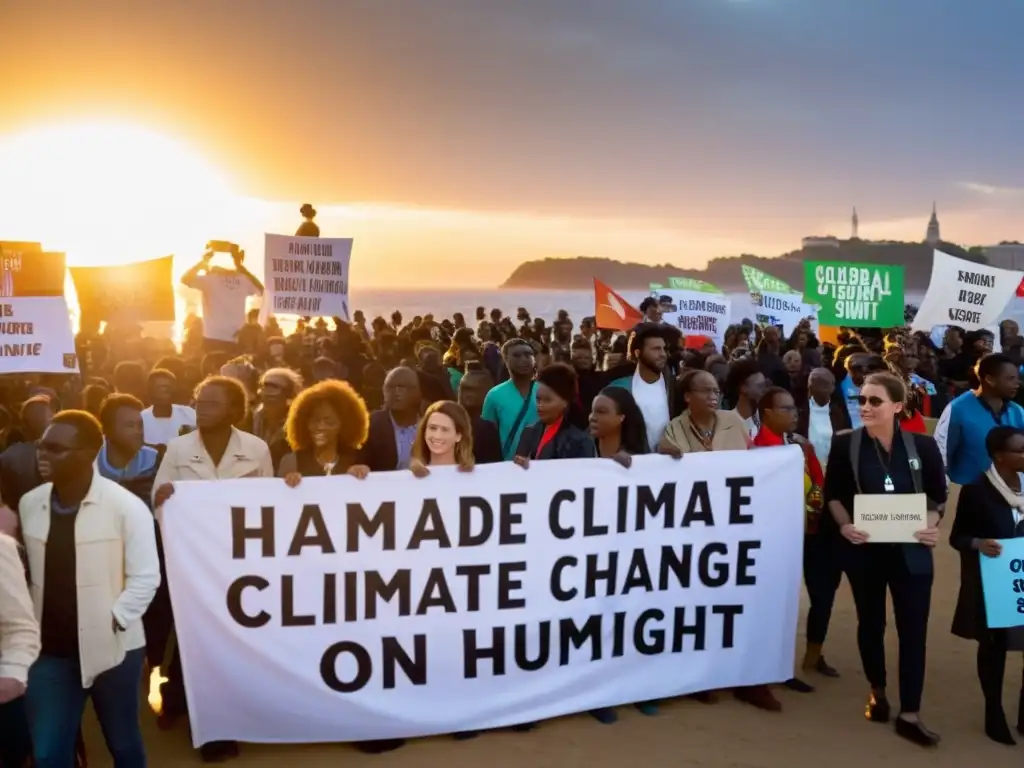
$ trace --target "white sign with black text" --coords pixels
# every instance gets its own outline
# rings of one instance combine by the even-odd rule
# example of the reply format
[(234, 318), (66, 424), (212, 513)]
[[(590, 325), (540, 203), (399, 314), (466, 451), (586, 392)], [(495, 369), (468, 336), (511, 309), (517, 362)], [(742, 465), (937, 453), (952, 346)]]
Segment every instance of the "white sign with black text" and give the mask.
[(406, 471), (374, 474), (362, 481), (346, 476), (306, 479), (294, 490), (275, 478), (178, 483), (161, 516), (167, 568), (188, 699), (193, 741), (312, 742), (397, 738), (495, 728), (593, 709), (717, 689), (783, 681), (792, 675), (803, 547), (803, 455), (796, 446), (747, 453), (717, 452), (676, 459), (638, 456), (629, 470), (607, 460), (536, 461), (527, 470), (510, 463), (482, 466), (467, 474), (440, 467), (423, 480)]

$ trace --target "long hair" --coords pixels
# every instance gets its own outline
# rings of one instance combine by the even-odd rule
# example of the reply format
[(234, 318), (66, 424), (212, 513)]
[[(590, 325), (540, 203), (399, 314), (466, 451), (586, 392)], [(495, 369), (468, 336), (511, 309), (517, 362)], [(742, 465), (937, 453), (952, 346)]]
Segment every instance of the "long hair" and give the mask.
[(426, 465), (430, 464), (431, 454), (426, 444), (426, 432), (428, 420), (432, 414), (439, 413), (444, 415), (452, 420), (456, 433), (461, 438), (455, 447), (455, 458), (459, 467), (465, 471), (473, 468), (475, 461), (473, 449), (473, 434), (472, 423), (465, 409), (457, 403), (449, 400), (442, 400), (433, 403), (427, 408), (419, 423), (412, 449), (412, 458), (421, 462)]
[(622, 387), (609, 386), (601, 390), (599, 394), (611, 400), (615, 403), (618, 413), (624, 417), (621, 427), (621, 448), (630, 455), (643, 455), (651, 452), (651, 448), (648, 444), (646, 428), (644, 417), (631, 392)]

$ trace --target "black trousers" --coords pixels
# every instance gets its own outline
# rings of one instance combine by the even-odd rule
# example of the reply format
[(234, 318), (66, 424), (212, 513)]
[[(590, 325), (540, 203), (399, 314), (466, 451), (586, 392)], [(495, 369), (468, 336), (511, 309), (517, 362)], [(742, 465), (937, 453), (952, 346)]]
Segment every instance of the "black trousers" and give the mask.
[(825, 641), (837, 591), (841, 582), (842, 572), (838, 543), (825, 534), (818, 533), (804, 536), (803, 565), (804, 579), (809, 601), (806, 631), (807, 644), (823, 645)]
[(887, 610), (887, 590), (891, 595), (898, 639), (900, 709), (904, 712), (919, 712), (924, 684), (926, 657), (926, 642), (933, 574), (910, 574), (900, 545), (865, 544), (855, 547), (851, 546), (848, 574), (853, 592), (858, 618), (858, 645), (865, 674), (873, 689), (884, 689), (887, 683), (884, 641)]
[[(1002, 712), (1002, 695), (1007, 653), (1007, 632), (1001, 629), (989, 630), (982, 629), (978, 637), (977, 660), (977, 673), (985, 700), (987, 712)], [(1018, 715), (1018, 723), (1024, 725), (1024, 677), (1022, 682)]]
[(4, 704), (0, 704), (0, 768), (22, 768), (32, 752), (29, 736), (29, 730), (24, 697), (19, 698)]

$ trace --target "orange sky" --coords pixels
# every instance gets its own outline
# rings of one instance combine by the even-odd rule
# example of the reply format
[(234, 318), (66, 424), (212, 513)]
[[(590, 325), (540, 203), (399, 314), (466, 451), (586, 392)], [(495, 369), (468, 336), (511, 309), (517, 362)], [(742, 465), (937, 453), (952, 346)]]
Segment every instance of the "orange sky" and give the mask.
[[(161, 255), (170, 244), (184, 263), (198, 254), (207, 238), (234, 239), (258, 255), (264, 231), (294, 232), (299, 202), (314, 202), (324, 234), (356, 238), (352, 278), (367, 286), (494, 286), (524, 259), (580, 254), (697, 267), (711, 257), (748, 251), (770, 256), (795, 248), (803, 234), (848, 234), (850, 205), (859, 204), (862, 237), (922, 238), (932, 199), (937, 197), (945, 236), (968, 245), (1013, 237), (1020, 192), (947, 152), (941, 164), (914, 157), (920, 143), (879, 126), (884, 113), (864, 117), (863, 142), (881, 134), (899, 152), (891, 157), (875, 149), (812, 121), (830, 111), (768, 99), (769, 88), (726, 80), (730, 58), (705, 58), (702, 71), (672, 60), (714, 36), (718, 50), (756, 26), (755, 41), (779, 45), (766, 18), (748, 19), (753, 4), (710, 4), (690, 19), (659, 17), (653, 8), (623, 16), (617, 3), (593, 2), (589, 15), (534, 0), (511, 3), (482, 0), (379, 0), (363, 3), (191, 0), (170, 4), (114, 0), (97, 5), (68, 2), (3, 3), (4, 52), (0, 59), (0, 239), (37, 239), (80, 262)], [(92, 162), (52, 167), (42, 179), (24, 159), (2, 165), (4, 148), (23, 133), (99, 119), (117, 130), (85, 141), (73, 131), (34, 148), (42, 166), (59, 151), (78, 152)], [(120, 147), (112, 137), (128, 125), (157, 135)], [(164, 136), (177, 143), (172, 151), (142, 151)], [(959, 130), (946, 119), (929, 136)], [(842, 124), (855, 127), (855, 115), (844, 112)]]

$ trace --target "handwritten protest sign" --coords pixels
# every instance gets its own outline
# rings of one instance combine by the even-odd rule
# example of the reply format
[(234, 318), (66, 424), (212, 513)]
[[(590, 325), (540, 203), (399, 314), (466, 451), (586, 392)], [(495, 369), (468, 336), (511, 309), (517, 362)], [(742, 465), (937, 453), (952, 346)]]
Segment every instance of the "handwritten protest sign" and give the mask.
[(662, 302), (663, 321), (677, 328), (688, 338), (701, 337), (711, 340), (719, 349), (724, 343), (725, 331), (729, 323), (731, 308), (731, 302), (719, 288), (707, 282), (695, 279), (678, 277), (669, 277), (669, 287), (658, 289), (658, 297), (669, 297), (670, 303)]
[(840, 262), (810, 261), (805, 263), (805, 300), (819, 305), (818, 319), (821, 324), (828, 326), (867, 327), (894, 327), (904, 325), (904, 270), (902, 266), (889, 266)]
[(0, 246), (0, 374), (21, 373), (73, 373), (79, 370), (68, 307), (64, 296), (65, 254), (43, 252), (38, 244), (3, 242)]
[[(599, 459), (478, 466), (472, 473), (442, 466), (421, 480), (404, 471), (373, 473), (363, 481), (348, 477), (308, 478), (292, 490), (277, 478), (175, 483), (175, 493), (162, 510), (162, 531), (194, 744), (224, 739), (283, 743), (395, 738), (495, 728), (607, 706), (788, 679), (792, 673), (803, 545), (803, 456), (797, 447), (758, 452), (757, 461), (737, 463), (732, 452), (708, 452), (675, 463), (667, 457), (637, 456), (629, 470)], [(271, 674), (273, 695), (252, 695), (253, 682)]]
[(996, 557), (979, 556), (986, 614), (988, 627), (993, 629), (1024, 626), (1024, 538), (1000, 540), (1002, 547), (1002, 553)]
[(349, 269), (353, 239), (302, 237), (267, 234), (265, 244), (265, 291), (261, 314), (293, 315), (319, 317), (337, 317), (349, 321)]
[(960, 259), (936, 250), (933, 259), (932, 271), (928, 289), (912, 324), (913, 330), (929, 331), (936, 325), (955, 325), (967, 330), (976, 330), (998, 324), (1001, 315), (1015, 295), (1024, 273), (1018, 271), (1001, 269)]

